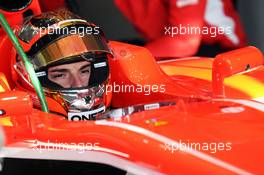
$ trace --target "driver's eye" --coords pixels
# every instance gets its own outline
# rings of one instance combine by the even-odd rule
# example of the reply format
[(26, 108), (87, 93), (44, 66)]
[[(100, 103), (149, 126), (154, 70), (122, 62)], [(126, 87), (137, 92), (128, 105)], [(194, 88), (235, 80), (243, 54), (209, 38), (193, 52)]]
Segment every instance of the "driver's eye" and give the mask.
[(57, 75), (52, 75), (51, 77), (52, 79), (63, 78), (65, 77), (65, 74), (55, 74)]
[(90, 73), (90, 70), (88, 69), (84, 69), (86, 70), (83, 70), (80, 72), (84, 74), (85, 73)]

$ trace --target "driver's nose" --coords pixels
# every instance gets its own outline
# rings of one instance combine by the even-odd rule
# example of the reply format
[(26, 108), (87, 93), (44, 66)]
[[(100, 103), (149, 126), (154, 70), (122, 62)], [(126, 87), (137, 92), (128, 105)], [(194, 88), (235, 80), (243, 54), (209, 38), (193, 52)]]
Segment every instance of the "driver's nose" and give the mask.
[(77, 88), (85, 86), (85, 84), (84, 86), (82, 80), (78, 75), (74, 75), (73, 78), (72, 84), (71, 87), (73, 88)]

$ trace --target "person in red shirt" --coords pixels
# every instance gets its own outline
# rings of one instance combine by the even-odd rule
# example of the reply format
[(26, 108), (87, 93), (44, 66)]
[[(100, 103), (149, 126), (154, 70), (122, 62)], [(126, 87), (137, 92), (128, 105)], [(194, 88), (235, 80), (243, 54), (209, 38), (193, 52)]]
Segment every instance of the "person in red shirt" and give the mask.
[(130, 0), (115, 0), (115, 3), (120, 10), (142, 35), (147, 42), (146, 46), (155, 57), (181, 57), (195, 55), (197, 52), (201, 44), (210, 45), (216, 44), (227, 50), (233, 49), (245, 46), (247, 44), (245, 34), (237, 13), (234, 8), (231, 0), (136, 0), (138, 1)]

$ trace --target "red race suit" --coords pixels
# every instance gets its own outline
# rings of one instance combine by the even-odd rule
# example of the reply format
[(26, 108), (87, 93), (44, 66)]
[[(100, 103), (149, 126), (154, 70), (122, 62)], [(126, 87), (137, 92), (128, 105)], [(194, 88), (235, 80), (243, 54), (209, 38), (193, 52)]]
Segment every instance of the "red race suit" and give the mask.
[(121, 11), (143, 36), (147, 42), (146, 46), (152, 53), (156, 57), (179, 57), (195, 55), (201, 44), (211, 45), (214, 44), (219, 44), (222, 48), (231, 49), (242, 47), (246, 45), (246, 39), (245, 34), (237, 13), (234, 8), (231, 0), (115, 0), (115, 3)]

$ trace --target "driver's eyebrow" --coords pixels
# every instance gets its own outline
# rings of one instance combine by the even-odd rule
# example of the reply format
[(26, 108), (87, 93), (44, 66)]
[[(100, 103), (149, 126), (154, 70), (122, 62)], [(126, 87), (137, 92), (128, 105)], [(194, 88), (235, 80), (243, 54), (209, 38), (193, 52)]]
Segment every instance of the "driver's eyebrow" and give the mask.
[(81, 70), (91, 66), (89, 62), (88, 64), (82, 66), (80, 69)]
[(52, 72), (67, 72), (68, 70), (69, 69), (64, 69), (56, 68), (52, 70), (49, 71)]

